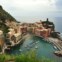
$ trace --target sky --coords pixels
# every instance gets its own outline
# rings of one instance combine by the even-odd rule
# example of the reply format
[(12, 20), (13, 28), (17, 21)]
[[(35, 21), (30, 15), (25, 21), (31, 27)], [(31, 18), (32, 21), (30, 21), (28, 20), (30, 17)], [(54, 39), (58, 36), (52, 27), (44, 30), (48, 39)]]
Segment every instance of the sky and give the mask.
[(33, 20), (39, 20), (43, 18), (56, 17), (62, 17), (62, 6), (61, 8), (62, 4), (62, 0), (0, 0), (0, 5), (2, 5), (4, 9), (8, 12), (15, 18), (16, 18), (16, 20), (23, 22), (33, 22)]

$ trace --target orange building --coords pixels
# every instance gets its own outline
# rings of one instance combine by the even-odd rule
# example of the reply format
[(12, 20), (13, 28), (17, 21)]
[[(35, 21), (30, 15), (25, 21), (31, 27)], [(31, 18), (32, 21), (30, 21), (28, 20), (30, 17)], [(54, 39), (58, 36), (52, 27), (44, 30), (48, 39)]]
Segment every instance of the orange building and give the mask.
[(38, 29), (38, 27), (35, 31), (35, 35), (38, 35), (36, 36), (47, 38), (50, 34), (50, 30), (48, 29)]

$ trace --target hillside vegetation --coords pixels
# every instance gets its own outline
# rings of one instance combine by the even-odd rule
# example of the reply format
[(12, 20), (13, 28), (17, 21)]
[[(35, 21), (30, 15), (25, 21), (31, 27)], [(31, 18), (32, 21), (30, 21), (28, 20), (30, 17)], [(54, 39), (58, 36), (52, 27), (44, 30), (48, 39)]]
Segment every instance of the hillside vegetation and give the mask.
[(47, 58), (43, 57), (39, 59), (38, 57), (37, 59), (36, 53), (33, 51), (31, 51), (24, 54), (16, 55), (15, 56), (13, 55), (5, 55), (7, 54), (0, 55), (0, 62), (55, 62)]
[(16, 19), (13, 17), (7, 12), (3, 9), (1, 5), (0, 6), (0, 30), (2, 30), (4, 34), (8, 32), (8, 29), (9, 27), (5, 25), (6, 20), (8, 19), (8, 21), (12, 21), (16, 22)]
[(11, 21), (15, 21), (17, 20), (13, 17), (7, 12), (1, 7), (3, 6), (0, 6), (0, 21), (5, 22), (6, 19), (13, 20)]

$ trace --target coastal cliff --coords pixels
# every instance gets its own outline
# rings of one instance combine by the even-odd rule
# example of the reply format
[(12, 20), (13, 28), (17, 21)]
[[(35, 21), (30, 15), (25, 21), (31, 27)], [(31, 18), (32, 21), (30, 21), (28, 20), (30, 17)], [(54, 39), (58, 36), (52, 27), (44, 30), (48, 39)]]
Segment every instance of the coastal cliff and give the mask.
[(5, 22), (6, 19), (13, 20), (11, 21), (16, 21), (16, 19), (6, 11), (5, 11), (1, 5), (0, 6), (0, 22), (3, 21), (1, 22)]
[(9, 28), (5, 23), (8, 18), (8, 21), (12, 21), (16, 22), (16, 19), (3, 9), (3, 8), (0, 4), (0, 30), (2, 30), (4, 34), (8, 32), (8, 28)]

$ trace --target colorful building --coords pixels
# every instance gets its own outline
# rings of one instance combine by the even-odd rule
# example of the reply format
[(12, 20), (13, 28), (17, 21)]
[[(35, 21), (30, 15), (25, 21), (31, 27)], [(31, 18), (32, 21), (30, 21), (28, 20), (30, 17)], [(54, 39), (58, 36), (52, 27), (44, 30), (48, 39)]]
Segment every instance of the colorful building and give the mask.
[(27, 26), (20, 26), (20, 32), (23, 34), (27, 33)]
[(21, 37), (22, 39), (21, 33), (17, 33), (15, 34), (11, 37), (11, 41), (15, 43), (18, 43), (16, 42), (20, 41)]
[(50, 34), (50, 30), (48, 29), (41, 29), (37, 28), (35, 31), (35, 35), (39, 36), (40, 37), (47, 38)]

